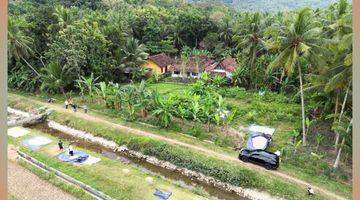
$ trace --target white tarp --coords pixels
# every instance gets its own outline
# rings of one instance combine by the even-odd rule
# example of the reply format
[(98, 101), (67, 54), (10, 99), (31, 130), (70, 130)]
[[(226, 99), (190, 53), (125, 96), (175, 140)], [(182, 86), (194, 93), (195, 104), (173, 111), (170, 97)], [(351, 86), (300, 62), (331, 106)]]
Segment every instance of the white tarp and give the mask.
[(265, 137), (259, 136), (252, 138), (252, 144), (255, 149), (266, 149), (268, 141)]
[(32, 149), (33, 150), (37, 150), (41, 148), (41, 146), (48, 144), (52, 142), (52, 140), (46, 137), (42, 136), (36, 136), (34, 137), (33, 137), (29, 139), (25, 140), (21, 143), (24, 143), (22, 144)]
[(30, 131), (22, 127), (11, 127), (13, 128), (9, 128), (8, 131), (8, 135), (13, 137), (16, 138), (21, 137), (29, 133)]
[(95, 157), (94, 157), (90, 155), (89, 156), (84, 162), (77, 164), (80, 165), (91, 165), (96, 163), (100, 161), (102, 159)]
[(253, 132), (257, 132), (266, 134), (272, 136), (275, 131), (275, 130), (276, 129), (265, 126), (254, 125), (250, 125), (248, 129), (248, 131)]

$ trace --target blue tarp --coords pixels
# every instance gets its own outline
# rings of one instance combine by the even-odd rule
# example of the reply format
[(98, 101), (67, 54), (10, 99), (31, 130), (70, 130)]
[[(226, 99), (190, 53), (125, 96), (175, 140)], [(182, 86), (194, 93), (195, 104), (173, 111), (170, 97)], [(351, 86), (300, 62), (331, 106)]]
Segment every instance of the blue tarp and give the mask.
[(43, 146), (48, 144), (52, 142), (52, 140), (46, 137), (42, 136), (36, 136), (31, 138), (30, 138), (23, 141), (22, 142), (23, 145), (31, 149), (32, 150), (37, 150), (39, 149)]
[(72, 156), (69, 155), (68, 152), (60, 153), (62, 154), (58, 155), (58, 158), (63, 161), (66, 162), (78, 163), (82, 163), (82, 162), (86, 161), (89, 156), (89, 155), (83, 152), (74, 150), (74, 155)]
[(163, 192), (157, 189), (156, 190), (153, 195), (157, 197), (161, 200), (165, 200), (169, 199), (172, 194), (171, 192), (167, 193), (168, 192)]

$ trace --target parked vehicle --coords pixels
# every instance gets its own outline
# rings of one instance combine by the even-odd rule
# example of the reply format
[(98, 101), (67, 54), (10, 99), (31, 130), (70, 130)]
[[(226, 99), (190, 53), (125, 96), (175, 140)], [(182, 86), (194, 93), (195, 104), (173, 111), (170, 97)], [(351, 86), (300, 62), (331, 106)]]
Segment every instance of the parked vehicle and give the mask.
[(262, 150), (252, 150), (242, 149), (239, 155), (239, 159), (245, 162), (250, 162), (264, 166), (265, 168), (269, 170), (272, 169), (277, 169), (279, 166), (279, 157), (277, 154)]

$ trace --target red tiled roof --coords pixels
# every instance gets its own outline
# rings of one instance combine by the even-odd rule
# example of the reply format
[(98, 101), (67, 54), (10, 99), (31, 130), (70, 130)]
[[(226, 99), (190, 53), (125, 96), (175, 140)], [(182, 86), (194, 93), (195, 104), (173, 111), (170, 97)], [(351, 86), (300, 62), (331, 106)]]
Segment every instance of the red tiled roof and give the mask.
[(166, 68), (165, 67), (174, 63), (174, 59), (173, 59), (165, 54), (163, 53), (160, 54), (149, 56), (149, 60), (153, 61), (155, 63), (162, 68)]
[[(199, 63), (199, 70), (200, 72), (204, 71), (211, 66), (214, 65), (215, 61), (206, 56), (201, 56), (200, 59), (201, 59)], [(196, 70), (196, 62), (194, 57), (190, 57), (189, 61), (186, 66), (186, 71), (189, 72), (195, 72)], [(182, 61), (179, 59), (177, 59), (174, 63), (169, 69), (171, 71), (181, 71), (182, 67)]]
[(227, 57), (227, 58), (223, 60), (220, 64), (225, 70), (229, 72), (233, 72), (236, 68), (237, 67), (237, 63), (236, 63), (235, 59), (231, 58), (232, 57)]

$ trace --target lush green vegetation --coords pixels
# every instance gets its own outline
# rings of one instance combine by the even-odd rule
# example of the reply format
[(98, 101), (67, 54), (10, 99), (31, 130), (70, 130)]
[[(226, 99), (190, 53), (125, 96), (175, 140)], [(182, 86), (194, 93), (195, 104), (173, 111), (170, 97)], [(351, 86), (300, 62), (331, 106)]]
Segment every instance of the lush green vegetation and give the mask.
[(329, 6), (331, 4), (337, 2), (334, 0), (274, 0), (270, 1), (264, 0), (191, 0), (189, 1), (202, 6), (210, 6), (215, 4), (219, 4), (219, 5), (223, 4), (230, 7), (234, 7), (238, 10), (245, 11), (252, 11), (275, 12), (287, 10), (291, 10), (298, 9), (303, 7), (322, 8)]
[[(245, 187), (262, 189), (267, 191), (274, 195), (278, 195), (287, 199), (306, 199), (306, 195), (301, 188), (267, 175), (260, 175), (251, 170), (246, 169), (236, 164), (224, 162), (196, 152), (162, 142), (147, 138), (131, 135), (133, 134), (123, 133), (119, 134), (119, 131), (110, 127), (95, 123), (90, 123), (75, 117), (59, 115), (54, 115), (50, 117), (60, 122), (65, 123), (73, 127), (78, 128), (82, 127), (82, 129), (88, 131), (115, 141), (120, 145), (126, 145), (131, 149), (139, 151), (147, 155), (151, 155), (163, 160), (168, 161), (181, 167), (185, 167), (189, 169), (198, 171), (210, 176), (214, 177), (224, 182), (230, 183), (234, 185)], [(59, 169), (89, 184), (91, 179), (96, 182), (101, 181), (101, 178), (91, 178), (85, 173), (78, 173), (79, 168), (75, 171), (67, 165), (56, 160), (32, 151), (22, 148), (27, 153), (37, 158), (51, 166)], [(95, 188), (100, 189), (103, 191), (107, 191), (111, 188), (106, 189), (105, 186), (110, 184), (99, 184)], [(323, 198), (317, 195), (316, 199), (321, 199)], [(98, 168), (95, 170), (98, 175)], [(85, 171), (89, 171), (88, 167)], [(115, 160), (112, 164), (114, 165)]]
[[(180, 166), (193, 169), (216, 177), (220, 179), (223, 175), (219, 170), (225, 168), (226, 170), (231, 169), (233, 165), (237, 170), (229, 174), (235, 173), (242, 168), (235, 163), (219, 162), (219, 160), (211, 157), (211, 155), (205, 155), (200, 152), (194, 152), (188, 149), (173, 146), (166, 143), (147, 138), (136, 136), (130, 133), (123, 132), (115, 129), (110, 126), (98, 123), (89, 122), (80, 118), (68, 115), (64, 112), (56, 112), (49, 117), (51, 119), (63, 124), (66, 124), (77, 129), (81, 129), (112, 140), (116, 141), (120, 144), (124, 144), (134, 149), (149, 155), (153, 155), (171, 162), (176, 163)], [(351, 196), (351, 186), (345, 183), (338, 182), (334, 176), (321, 175), (324, 169), (320, 167), (323, 162), (319, 162), (320, 160), (312, 156), (306, 157), (306, 154), (302, 155), (303, 154), (295, 153), (287, 156), (290, 156), (294, 163), (282, 163), (280, 170), (289, 174), (296, 176), (312, 183), (315, 185), (320, 185), (328, 189), (336, 192), (342, 195), (349, 197)], [(200, 145), (204, 147), (227, 155), (236, 156), (225, 150), (215, 148), (209, 144), (205, 145), (195, 140), (183, 140), (179, 135), (175, 136), (169, 132), (164, 132), (160, 130), (153, 129), (142, 126), (136, 126), (132, 125), (132, 127), (159, 134), (169, 134), (168, 136), (187, 143)], [(31, 110), (42, 106), (35, 103), (30, 104), (24, 102), (24, 98), (18, 96), (17, 98), (11, 98), (9, 105), (20, 109)], [(260, 182), (255, 181), (256, 187), (268, 187), (266, 186), (259, 186)], [(253, 172), (249, 170), (250, 173), (244, 177), (252, 176)], [(295, 156), (300, 156), (298, 160), (294, 160)], [(194, 161), (190, 160), (192, 158), (196, 158)], [(233, 175), (224, 175), (225, 177), (231, 176)], [(131, 126), (131, 124), (126, 124), (127, 126)], [(227, 179), (221, 179), (226, 182)], [(241, 185), (246, 187), (250, 185)], [(213, 172), (220, 172), (218, 174), (214, 173)], [(190, 157), (186, 156), (188, 155), (193, 155)], [(162, 153), (163, 150), (167, 153)], [(211, 164), (205, 164), (209, 162)], [(251, 180), (254, 178), (248, 178)], [(200, 163), (196, 161), (201, 161)], [(247, 184), (248, 182), (243, 183)]]
[[(288, 172), (301, 171), (303, 178), (319, 174), (330, 179), (348, 183), (351, 179), (350, 167), (352, 152), (352, 25), (352, 7), (346, 0), (342, 0), (326, 8), (313, 10), (309, 8), (273, 14), (254, 12), (242, 12), (217, 5), (189, 4), (179, 0), (159, 1), (124, 1), (94, 0), (86, 3), (61, 0), (43, 2), (28, 0), (24, 1), (10, 1), (8, 42), (9, 50), (9, 87), (28, 92), (40, 92), (54, 95), (61, 94), (65, 98), (73, 97), (79, 105), (87, 104), (91, 109), (131, 122), (145, 122), (162, 128), (161, 133), (178, 132), (193, 136), (201, 140), (209, 140), (219, 147), (232, 147), (243, 144), (230, 131), (254, 123), (276, 127), (272, 150), (279, 149)], [(229, 56), (235, 58), (238, 65), (230, 81), (218, 76), (212, 77), (204, 72), (199, 80), (175, 79), (186, 84), (168, 84), (163, 81), (176, 81), (168, 77), (154, 75), (148, 79), (146, 70), (142, 67), (149, 54), (163, 53), (180, 58), (183, 66), (193, 57), (197, 73), (199, 69), (200, 57), (205, 55), (220, 60)]]

